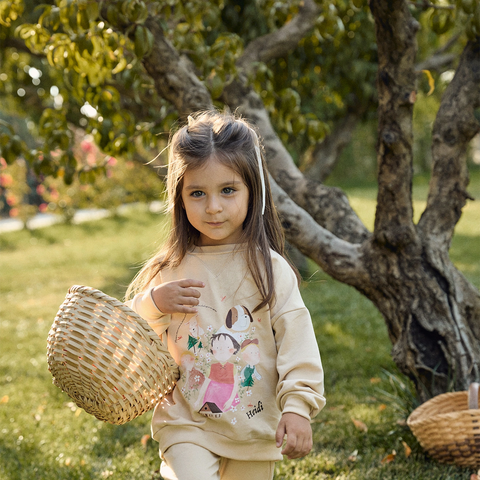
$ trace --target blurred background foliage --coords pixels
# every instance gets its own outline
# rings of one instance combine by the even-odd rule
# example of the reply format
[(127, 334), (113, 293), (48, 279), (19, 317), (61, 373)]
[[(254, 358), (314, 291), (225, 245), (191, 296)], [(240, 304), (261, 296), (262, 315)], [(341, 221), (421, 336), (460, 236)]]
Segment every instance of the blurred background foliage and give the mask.
[[(211, 0), (206, 11), (204, 0), (114, 0), (110, 1), (74, 0), (0, 0), (0, 215), (26, 218), (38, 211), (62, 211), (68, 219), (72, 209), (95, 205), (111, 208), (125, 202), (151, 200), (160, 196), (165, 154), (158, 155), (168, 142), (168, 133), (178, 120), (178, 112), (158, 94), (142, 63), (153, 47), (154, 38), (146, 23), (148, 17), (154, 17), (173, 46), (196, 66), (198, 77), (208, 88), (218, 108), (224, 108), (221, 98), (222, 90), (238, 72), (236, 62), (249, 42), (280, 27), (293, 18), (298, 10), (301, 0)], [(374, 182), (376, 173), (375, 143), (376, 117), (376, 46), (373, 20), (366, 0), (316, 0), (322, 9), (314, 28), (290, 54), (267, 64), (258, 61), (249, 80), (263, 100), (278, 133), (300, 168), (308, 175), (313, 163), (322, 162), (322, 145), (342, 131), (344, 118), (351, 118), (352, 139), (340, 148), (327, 183), (341, 186)], [(443, 91), (451, 80), (461, 52), (468, 38), (480, 32), (480, 4), (471, 0), (410, 1), (411, 12), (421, 25), (418, 35), (418, 89), (415, 107), (415, 173), (422, 175), (429, 173), (431, 128)], [(471, 168), (479, 167), (470, 159)], [(148, 169), (143, 165), (153, 160)]]

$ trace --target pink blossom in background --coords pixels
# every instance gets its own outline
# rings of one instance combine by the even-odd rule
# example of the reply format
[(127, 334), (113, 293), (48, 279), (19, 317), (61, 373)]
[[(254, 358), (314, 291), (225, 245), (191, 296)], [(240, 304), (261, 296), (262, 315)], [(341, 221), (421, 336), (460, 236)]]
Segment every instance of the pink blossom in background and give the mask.
[(7, 187), (13, 184), (13, 179), (11, 175), (7, 174), (1, 174), (0, 177), (0, 186), (3, 187)]
[(9, 206), (13, 206), (17, 204), (18, 202), (17, 198), (14, 195), (10, 194), (6, 196), (6, 201)]
[(94, 149), (94, 145), (90, 142), (86, 140), (83, 140), (80, 145), (82, 151), (86, 153), (89, 153), (93, 152)]
[(41, 184), (36, 187), (36, 191), (39, 195), (43, 195), (45, 192), (45, 186)]
[(19, 212), (18, 208), (12, 208), (9, 212), (9, 216), (12, 217), (17, 217), (19, 214)]
[(109, 157), (108, 162), (107, 160), (107, 165), (111, 166), (115, 166), (117, 163), (117, 159), (113, 157)]
[(45, 213), (48, 209), (48, 205), (45, 203), (41, 203), (43, 204), (40, 204), (38, 208), (41, 213)]

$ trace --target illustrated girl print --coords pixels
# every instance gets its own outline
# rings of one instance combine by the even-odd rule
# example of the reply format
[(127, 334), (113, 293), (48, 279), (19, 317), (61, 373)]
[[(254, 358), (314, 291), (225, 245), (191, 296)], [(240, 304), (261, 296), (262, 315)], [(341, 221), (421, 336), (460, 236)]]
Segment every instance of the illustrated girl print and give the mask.
[(202, 372), (195, 368), (195, 355), (191, 352), (187, 351), (182, 355), (180, 363), (183, 368), (186, 377), (185, 380), (185, 387), (190, 390), (198, 389), (202, 386), (205, 380), (205, 376)]
[(231, 334), (241, 342), (245, 339), (253, 319), (252, 315), (246, 307), (241, 305), (236, 305), (230, 309), (227, 315), (225, 323)]
[(242, 343), (241, 348), (241, 356), (244, 361), (247, 365), (243, 369), (240, 374), (241, 384), (242, 387), (252, 387), (254, 384), (254, 378), (258, 380), (262, 378), (256, 369), (256, 365), (260, 362), (260, 352), (258, 339), (247, 339)]
[(211, 352), (216, 361), (211, 366), (209, 376), (205, 380), (200, 390), (198, 398), (195, 404), (196, 409), (201, 405), (200, 413), (209, 416), (217, 417), (239, 403), (238, 395), (239, 381), (239, 376), (235, 368), (234, 364), (228, 361), (234, 355), (239, 351), (240, 345), (234, 337), (229, 334), (224, 325), (211, 337)]
[(187, 324), (189, 327), (188, 345), (187, 348), (189, 350), (193, 349), (193, 351), (196, 355), (197, 351), (197, 348), (200, 349), (203, 347), (200, 336), (204, 335), (204, 330), (200, 327), (196, 318), (192, 318)]

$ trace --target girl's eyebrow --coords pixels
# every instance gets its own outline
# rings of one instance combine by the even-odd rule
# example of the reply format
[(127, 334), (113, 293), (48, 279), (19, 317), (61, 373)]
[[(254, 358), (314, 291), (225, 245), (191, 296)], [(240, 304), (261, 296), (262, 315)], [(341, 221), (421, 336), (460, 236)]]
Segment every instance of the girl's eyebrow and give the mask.
[[(244, 183), (240, 180), (234, 180), (232, 181), (224, 182), (224, 183), (214, 186), (215, 187), (220, 188), (224, 188), (228, 186), (238, 185)], [(203, 190), (207, 187), (204, 185), (192, 184), (190, 185), (186, 185), (184, 188), (187, 190)]]

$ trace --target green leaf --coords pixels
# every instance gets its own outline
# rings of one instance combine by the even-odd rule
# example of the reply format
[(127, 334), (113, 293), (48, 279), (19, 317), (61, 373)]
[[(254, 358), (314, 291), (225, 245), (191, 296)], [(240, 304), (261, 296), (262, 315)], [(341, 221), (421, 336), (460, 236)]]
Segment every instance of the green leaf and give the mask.
[(454, 26), (454, 17), (452, 12), (441, 10), (434, 10), (430, 17), (430, 25), (433, 31), (437, 34), (441, 34), (445, 33), (449, 30)]

